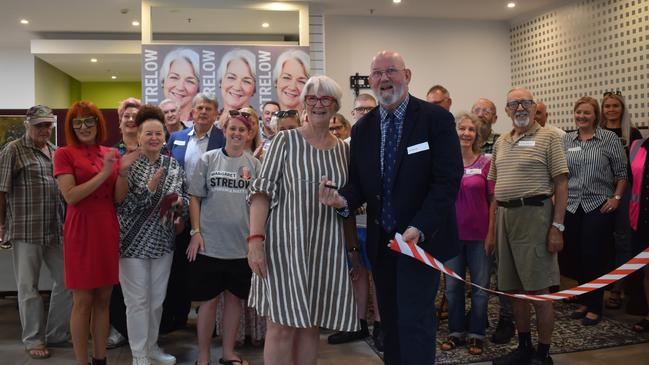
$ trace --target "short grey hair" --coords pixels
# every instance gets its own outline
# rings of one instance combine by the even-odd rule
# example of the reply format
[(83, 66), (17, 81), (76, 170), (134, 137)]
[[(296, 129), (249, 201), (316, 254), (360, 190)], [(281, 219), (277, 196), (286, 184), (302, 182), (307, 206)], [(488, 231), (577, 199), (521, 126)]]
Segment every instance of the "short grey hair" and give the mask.
[[(195, 77), (200, 80), (200, 72), (199, 67), (200, 59), (199, 54), (195, 51), (191, 49), (185, 48), (176, 48), (167, 54), (164, 59), (160, 71), (160, 81), (162, 85), (165, 79), (168, 75), (172, 63), (179, 59), (184, 59), (189, 62), (193, 69)], [(200, 81), (199, 83), (199, 91), (200, 89)]]
[(219, 106), (218, 101), (215, 94), (212, 92), (200, 92), (193, 98), (192, 103), (192, 108), (195, 108), (197, 103), (204, 101), (210, 103), (211, 103), (215, 106), (215, 110), (217, 110), (218, 112)]
[(340, 101), (342, 97), (342, 90), (336, 81), (325, 75), (320, 75), (316, 76), (312, 76), (305, 85), (300, 96), (302, 103), (305, 103), (305, 99), (306, 95), (314, 95), (319, 94), (322, 96), (332, 96), (336, 101), (336, 105), (335, 110), (337, 113), (340, 108)]
[(304, 68), (306, 77), (309, 78), (310, 76), (310, 56), (302, 50), (296, 49), (290, 49), (280, 54), (277, 60), (273, 72), (273, 80), (275, 84), (279, 78), (285, 62), (292, 58), (297, 60)]
[(249, 69), (255, 83), (255, 89), (256, 87), (256, 60), (255, 55), (250, 51), (245, 49), (237, 48), (227, 52), (222, 58), (218, 69), (217, 70), (217, 83), (220, 83), (224, 76), (226, 72), (228, 66), (230, 62), (236, 59), (240, 59), (244, 61), (247, 65)]
[(163, 100), (158, 104), (158, 107), (162, 108), (163, 105), (172, 103), (173, 104), (178, 108), (180, 108), (180, 106), (177, 101), (176, 101), (172, 99), (167, 98)]

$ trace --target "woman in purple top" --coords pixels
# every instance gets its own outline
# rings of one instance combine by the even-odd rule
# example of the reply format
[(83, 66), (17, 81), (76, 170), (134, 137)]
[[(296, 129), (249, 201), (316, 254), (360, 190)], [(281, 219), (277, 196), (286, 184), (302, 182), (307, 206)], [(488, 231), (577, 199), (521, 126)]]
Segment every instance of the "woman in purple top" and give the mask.
[[(493, 197), (494, 182), (486, 180), (492, 160), (480, 151), (481, 136), (479, 132), (482, 122), (473, 114), (460, 113), (456, 118), (456, 129), (459, 137), (464, 167), (464, 173), (456, 203), (456, 212), (460, 242), (462, 247), (460, 254), (445, 264), (463, 278), (468, 266), (472, 282), (484, 287), (488, 286), (490, 258), (489, 253), (484, 244), (490, 225), (489, 203)], [(488, 294), (472, 286), (471, 297), (471, 310), (469, 320), (466, 324), (465, 309), (465, 284), (459, 280), (447, 276), (446, 292), (449, 308), (449, 337), (439, 347), (446, 352), (468, 342), (468, 352), (473, 355), (482, 355), (487, 317)]]

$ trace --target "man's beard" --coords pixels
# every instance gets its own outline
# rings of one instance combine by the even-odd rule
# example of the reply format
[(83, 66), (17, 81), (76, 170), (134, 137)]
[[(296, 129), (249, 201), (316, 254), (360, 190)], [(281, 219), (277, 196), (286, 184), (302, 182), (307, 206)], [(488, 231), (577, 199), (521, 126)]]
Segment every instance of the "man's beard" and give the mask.
[(393, 104), (399, 100), (403, 95), (405, 91), (405, 86), (403, 85), (398, 86), (392, 83), (392, 89), (382, 93), (379, 86), (378, 90), (374, 90), (375, 95), (376, 95), (378, 100), (381, 105), (389, 105)]
[(518, 112), (514, 115), (513, 122), (516, 127), (523, 128), (528, 126), (530, 122), (529, 117), (529, 113), (527, 112)]

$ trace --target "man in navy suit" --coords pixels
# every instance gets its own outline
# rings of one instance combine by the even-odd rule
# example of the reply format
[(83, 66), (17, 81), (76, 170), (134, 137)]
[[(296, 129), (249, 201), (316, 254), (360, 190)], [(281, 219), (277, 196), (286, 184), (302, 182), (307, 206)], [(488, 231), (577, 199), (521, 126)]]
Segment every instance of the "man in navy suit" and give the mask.
[[(225, 145), (225, 139), (221, 130), (214, 124), (218, 116), (218, 102), (214, 93), (198, 93), (192, 101), (192, 115), (194, 122), (193, 127), (185, 129), (172, 133), (168, 140), (167, 147), (172, 157), (176, 159), (184, 169), (187, 178), (191, 178), (191, 172), (202, 155), (207, 151), (220, 148)], [(161, 331), (165, 333), (185, 327), (191, 303), (187, 287), (187, 261), (185, 251), (190, 239), (190, 223), (186, 222), (186, 229), (176, 236), (174, 256), (165, 301), (163, 305), (163, 314), (161, 324)]]
[(391, 251), (387, 245), (396, 233), (402, 233), (405, 240), (415, 243), (443, 262), (456, 255), (459, 249), (454, 205), (463, 171), (462, 161), (453, 116), (442, 108), (409, 95), (408, 90), (411, 74), (402, 57), (397, 52), (383, 51), (375, 56), (371, 64), (370, 85), (379, 102), (379, 107), (372, 110), (355, 124), (352, 131), (349, 182), (338, 191), (325, 187), (326, 179), (320, 183), (320, 198), (323, 203), (334, 207), (344, 216), (366, 202), (368, 215), (367, 230), (368, 253), (371, 260), (385, 334), (384, 363), (410, 365), (434, 364), (436, 343), (435, 299), (439, 282), (439, 272), (407, 256)]

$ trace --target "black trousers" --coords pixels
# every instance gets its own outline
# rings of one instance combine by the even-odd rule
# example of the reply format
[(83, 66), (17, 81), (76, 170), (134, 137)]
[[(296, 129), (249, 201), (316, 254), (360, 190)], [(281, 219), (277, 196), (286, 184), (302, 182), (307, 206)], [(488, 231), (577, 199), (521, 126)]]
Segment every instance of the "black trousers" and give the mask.
[(163, 334), (185, 326), (191, 306), (190, 294), (188, 288), (189, 279), (188, 272), (188, 261), (186, 255), (186, 250), (190, 240), (189, 229), (189, 224), (187, 224), (187, 228), (176, 237), (175, 244), (175, 248), (165, 300), (163, 304), (163, 309), (160, 330)]
[(384, 232), (381, 236), (377, 254), (372, 263), (373, 273), (381, 315), (382, 325), (385, 332), (385, 342), (384, 363), (390, 365), (410, 365), (433, 364), (435, 360), (437, 323), (435, 307), (435, 299), (439, 284), (439, 272), (432, 268), (414, 259), (390, 250), (386, 245), (395, 234), (389, 234)]
[[(577, 273), (577, 279), (580, 285), (588, 282), (606, 273), (606, 267), (604, 257), (604, 244), (612, 237), (615, 217), (615, 213), (600, 213), (601, 206), (586, 214), (580, 205), (575, 213), (566, 212), (565, 225), (565, 231), (566, 249), (571, 257), (575, 257), (578, 264)], [(578, 297), (577, 302), (586, 306), (588, 311), (596, 314), (601, 315), (603, 307), (603, 289), (599, 289)]]

